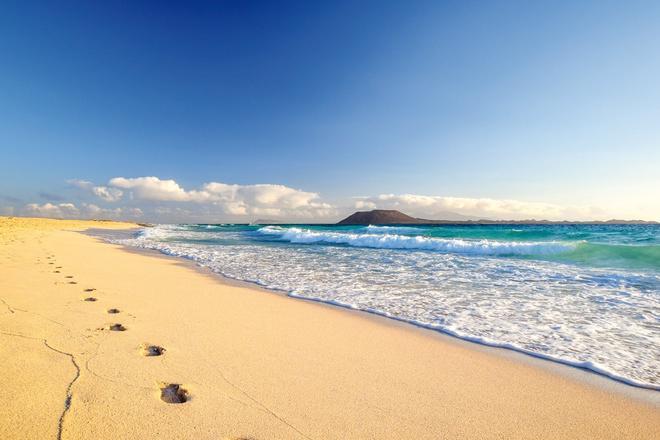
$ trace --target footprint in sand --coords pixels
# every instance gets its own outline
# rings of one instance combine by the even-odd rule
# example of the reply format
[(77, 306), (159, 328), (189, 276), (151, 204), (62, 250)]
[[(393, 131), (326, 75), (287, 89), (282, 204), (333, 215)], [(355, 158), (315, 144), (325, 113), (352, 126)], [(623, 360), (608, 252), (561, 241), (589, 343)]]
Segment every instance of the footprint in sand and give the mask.
[(60, 273), (60, 271), (58, 270), (56, 270), (52, 272), (56, 273)]
[(143, 343), (140, 347), (140, 353), (144, 356), (150, 357), (151, 356), (161, 356), (166, 350), (162, 347), (156, 345), (152, 345), (147, 343)]
[(124, 331), (127, 329), (122, 324), (118, 323), (114, 323), (114, 324), (107, 325), (107, 326), (103, 328), (104, 330), (115, 331)]
[(116, 308), (111, 308), (107, 310), (107, 313), (110, 314), (115, 314), (120, 313), (120, 310)]
[(166, 383), (160, 383), (161, 396), (161, 400), (167, 403), (176, 404), (183, 403), (189, 400), (189, 396), (188, 391), (183, 388), (182, 389), (180, 384)]
[(73, 276), (66, 276), (64, 277), (68, 279), (75, 278)]
[(93, 302), (97, 301), (97, 298), (93, 297), (87, 297), (82, 300), (88, 302)]
[(83, 292), (92, 292), (98, 289), (92, 288), (88, 288), (83, 290), (85, 291)]
[(69, 284), (76, 284), (78, 283), (74, 281), (70, 281), (70, 282), (67, 283)]

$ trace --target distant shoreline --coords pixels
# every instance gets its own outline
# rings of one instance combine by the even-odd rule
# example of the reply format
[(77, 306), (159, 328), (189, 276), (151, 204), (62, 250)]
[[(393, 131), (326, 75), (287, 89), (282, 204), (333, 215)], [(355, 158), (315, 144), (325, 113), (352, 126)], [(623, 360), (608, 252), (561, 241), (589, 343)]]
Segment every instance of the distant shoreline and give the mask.
[(390, 225), (440, 225), (660, 225), (660, 222), (655, 221), (633, 220), (617, 220), (595, 221), (560, 221), (538, 220), (471, 220), (458, 221), (454, 220), (424, 220), (418, 223), (407, 223), (387, 224)]
[[(283, 222), (261, 223), (229, 223), (237, 225), (251, 225), (255, 226), (262, 225), (306, 225), (329, 226), (359, 226), (374, 225), (397, 226), (416, 226), (455, 225), (459, 226), (468, 225), (510, 225), (523, 226), (527, 225), (531, 226), (536, 225), (614, 225), (660, 225), (660, 222), (655, 221), (633, 220), (582, 221), (558, 221), (536, 220), (468, 220), (464, 221), (444, 220), (425, 220), (421, 222), (397, 223), (312, 223), (299, 222), (293, 223)], [(194, 223), (197, 224), (215, 224), (213, 223)]]
[(375, 209), (370, 211), (359, 211), (354, 213), (337, 223), (337, 225), (433, 225), (441, 224), (446, 225), (560, 225), (625, 225), (638, 224), (643, 225), (660, 223), (653, 221), (612, 219), (604, 221), (571, 221), (567, 220), (557, 221), (529, 219), (521, 220), (501, 220), (466, 218), (468, 219), (434, 220), (429, 219), (413, 217), (397, 210), (389, 210)]

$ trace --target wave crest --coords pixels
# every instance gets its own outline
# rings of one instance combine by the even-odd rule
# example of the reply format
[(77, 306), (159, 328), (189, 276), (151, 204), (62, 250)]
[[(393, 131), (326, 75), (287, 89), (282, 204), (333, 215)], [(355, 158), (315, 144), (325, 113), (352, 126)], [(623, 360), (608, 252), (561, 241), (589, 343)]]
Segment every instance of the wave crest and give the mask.
[(560, 253), (575, 250), (575, 243), (549, 242), (513, 242), (507, 241), (450, 239), (418, 236), (411, 236), (383, 233), (377, 234), (369, 233), (363, 234), (340, 232), (316, 231), (299, 228), (283, 228), (275, 226), (266, 226), (258, 230), (259, 233), (276, 236), (281, 239), (293, 243), (309, 244), (317, 243), (343, 244), (347, 246), (389, 249), (407, 249), (428, 250), (451, 253), (483, 255), (544, 255)]
[(361, 229), (369, 233), (380, 233), (401, 234), (420, 233), (425, 229), (417, 227), (395, 226), (383, 226), (369, 225)]

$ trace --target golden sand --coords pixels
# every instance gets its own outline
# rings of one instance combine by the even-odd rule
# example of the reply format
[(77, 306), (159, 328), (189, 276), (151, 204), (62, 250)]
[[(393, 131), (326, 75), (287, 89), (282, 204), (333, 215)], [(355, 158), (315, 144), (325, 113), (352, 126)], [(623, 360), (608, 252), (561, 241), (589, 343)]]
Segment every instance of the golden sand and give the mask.
[(4, 398), (0, 410), (0, 439), (154, 439), (412, 439), (660, 439), (660, 410), (654, 406), (527, 363), (489, 353), (422, 329), (221, 281), (174, 259), (135, 253), (76, 232), (89, 228), (127, 228), (135, 225), (121, 223), (0, 218), (0, 372)]

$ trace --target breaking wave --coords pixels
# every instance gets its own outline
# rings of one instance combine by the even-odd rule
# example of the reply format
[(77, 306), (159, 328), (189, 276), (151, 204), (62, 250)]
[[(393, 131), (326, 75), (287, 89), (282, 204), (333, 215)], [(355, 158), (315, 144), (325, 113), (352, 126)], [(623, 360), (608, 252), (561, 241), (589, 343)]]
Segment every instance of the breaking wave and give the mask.
[(574, 250), (578, 243), (564, 242), (513, 242), (509, 241), (479, 240), (451, 239), (383, 233), (365, 233), (361, 234), (346, 232), (316, 231), (294, 227), (290, 228), (284, 228), (276, 226), (266, 226), (258, 230), (260, 234), (275, 236), (282, 240), (293, 243), (306, 244), (322, 243), (339, 244), (357, 247), (388, 249), (412, 249), (476, 255), (550, 255)]

